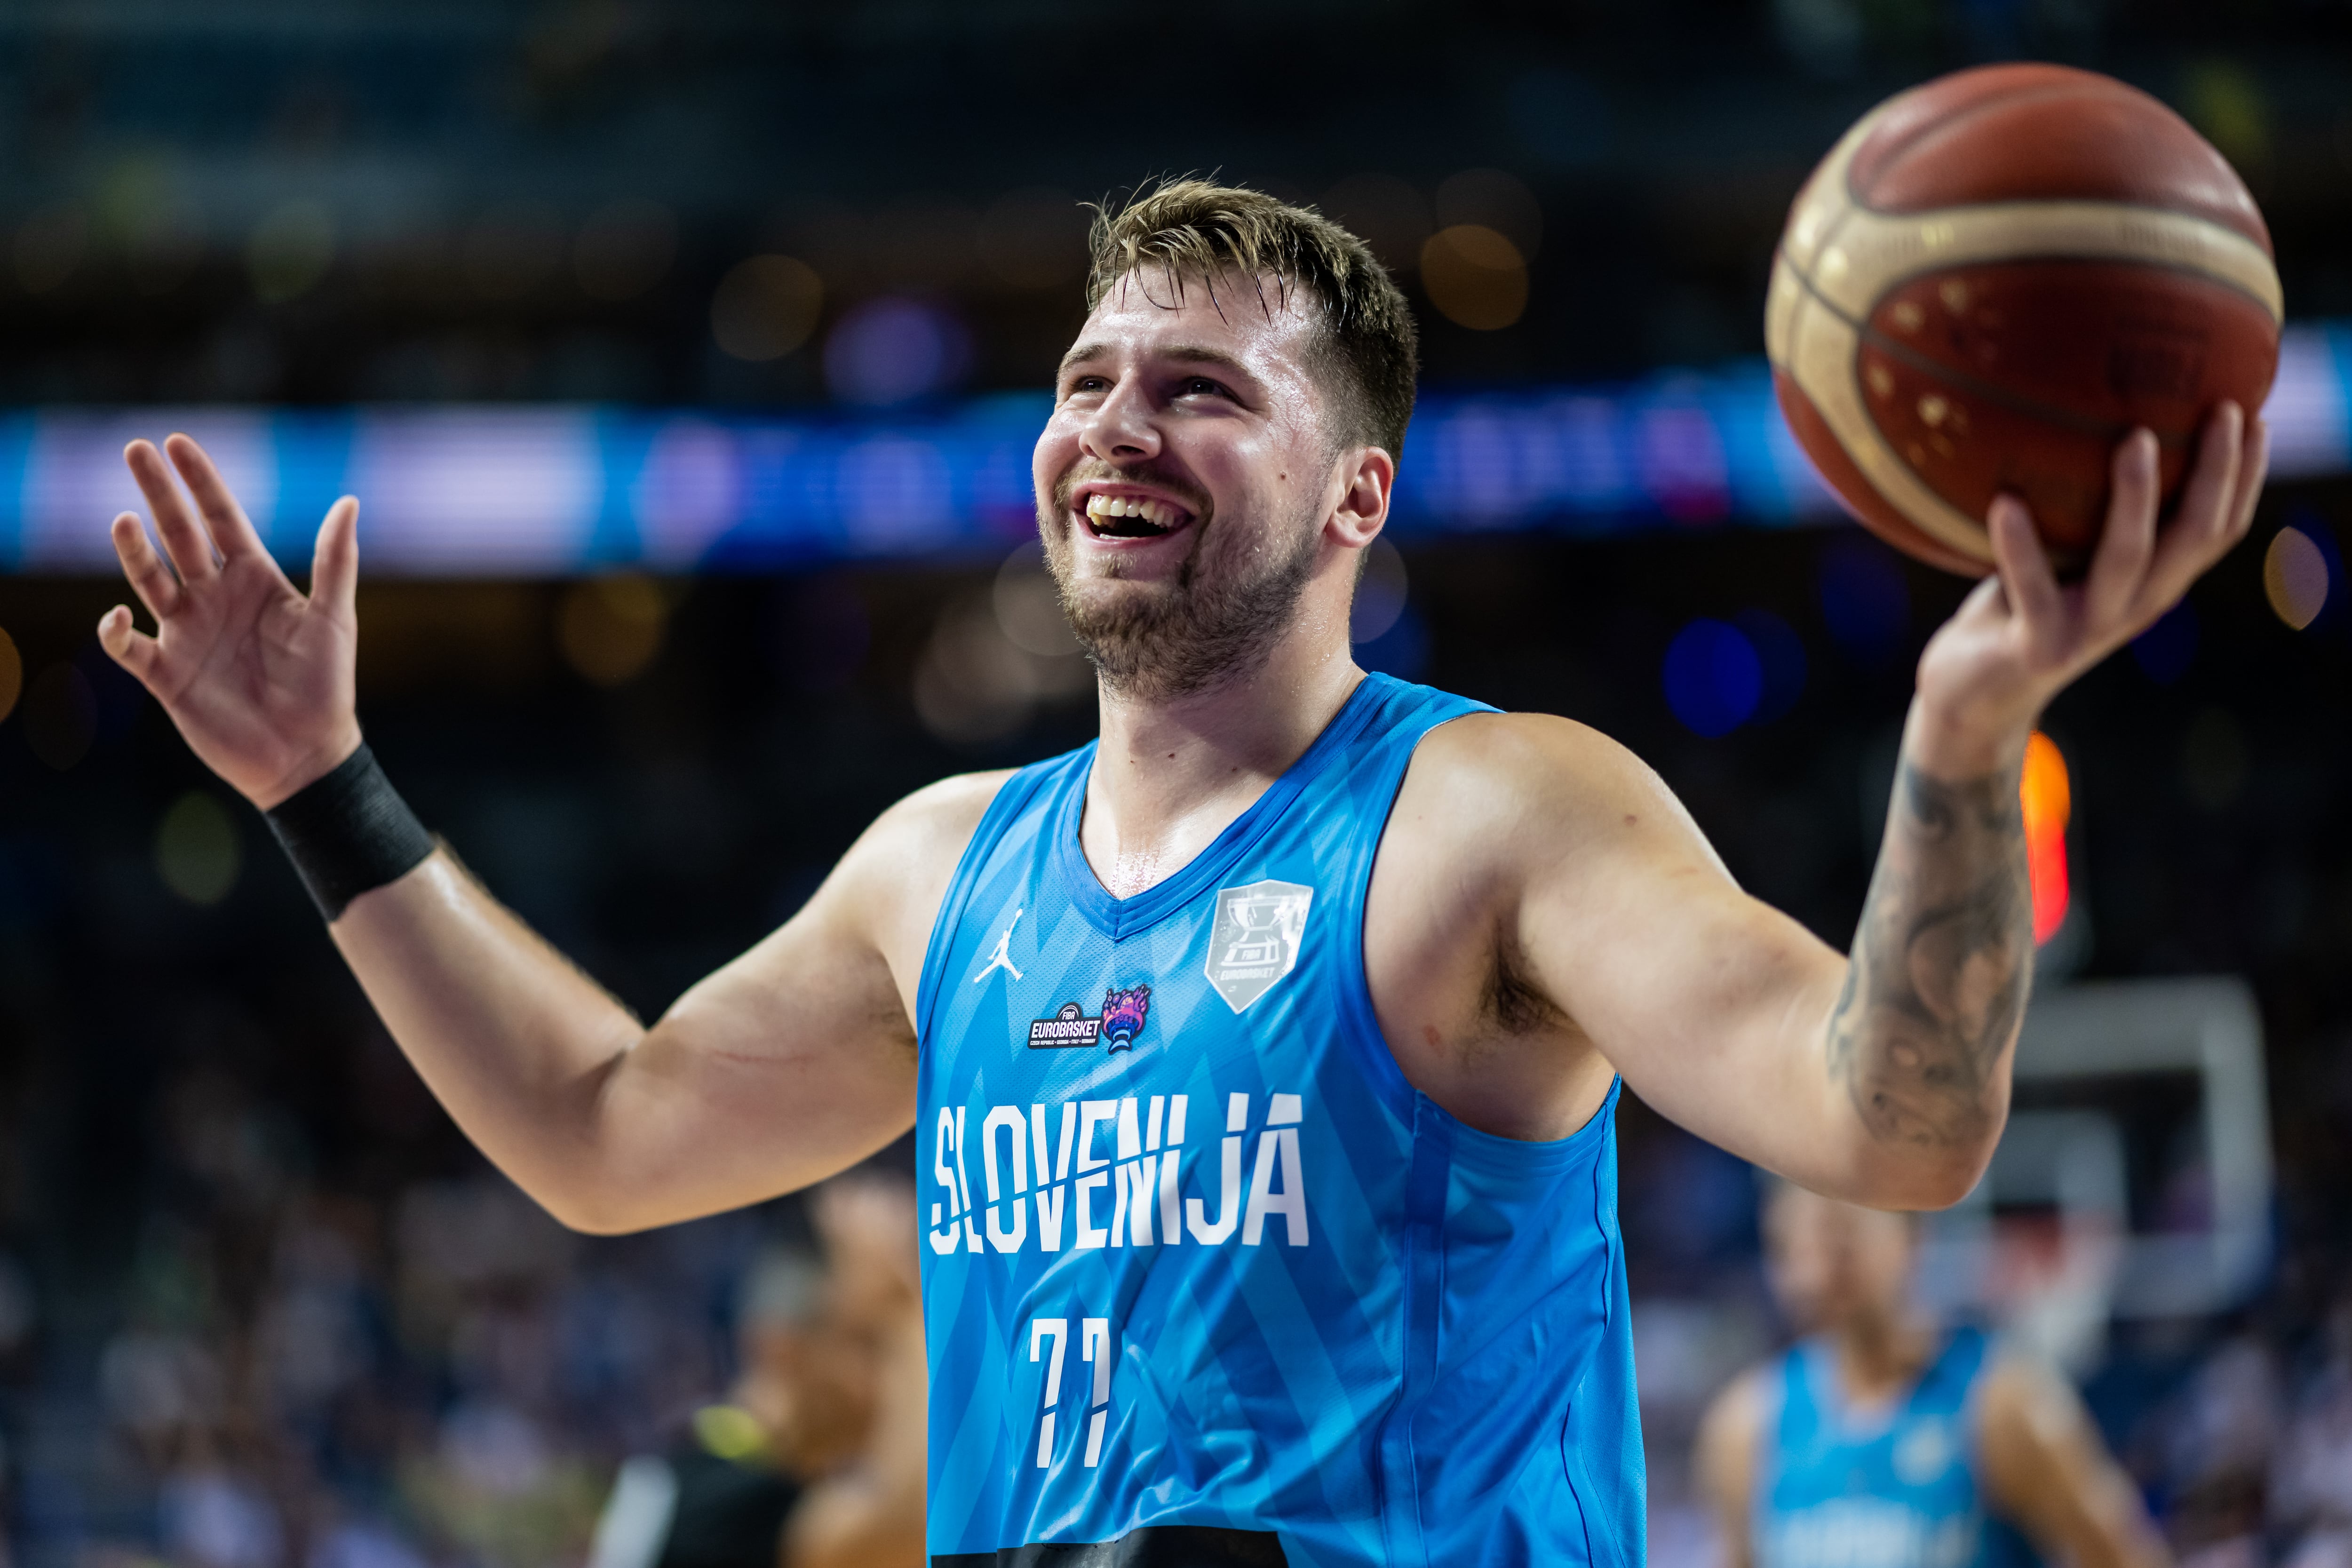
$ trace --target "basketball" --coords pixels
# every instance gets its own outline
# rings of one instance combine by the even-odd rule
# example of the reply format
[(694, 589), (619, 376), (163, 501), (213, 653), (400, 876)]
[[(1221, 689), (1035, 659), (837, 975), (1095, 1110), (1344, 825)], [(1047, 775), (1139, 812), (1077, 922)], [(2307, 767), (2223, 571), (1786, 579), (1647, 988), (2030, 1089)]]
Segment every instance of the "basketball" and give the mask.
[(1864, 525), (1917, 558), (1974, 577), (1994, 564), (1985, 513), (2004, 490), (2021, 497), (2061, 571), (2085, 565), (2102, 527), (2114, 447), (2136, 425), (2156, 432), (2167, 506), (2190, 467), (2200, 426), (2219, 401), (2233, 398), (2251, 416), (2263, 405), (2277, 363), (2284, 299), (2263, 214), (2236, 172), (2189, 124), (2154, 98), (2102, 74), (2019, 63), (1958, 72), (1887, 100), (1850, 130), (1813, 173), (1794, 201), (1775, 259), (1767, 303), (1766, 337), (1780, 405), (1795, 437), (1835, 493)]

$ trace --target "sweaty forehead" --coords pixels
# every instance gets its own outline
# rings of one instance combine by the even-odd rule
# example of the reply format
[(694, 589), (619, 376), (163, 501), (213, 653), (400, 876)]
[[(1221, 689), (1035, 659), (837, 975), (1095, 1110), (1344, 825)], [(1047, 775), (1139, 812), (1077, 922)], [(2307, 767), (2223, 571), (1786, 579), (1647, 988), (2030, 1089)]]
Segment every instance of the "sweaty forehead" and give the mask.
[(1181, 353), (1192, 351), (1232, 359), (1266, 374), (1303, 372), (1315, 324), (1310, 307), (1298, 289), (1270, 277), (1257, 279), (1229, 273), (1210, 280), (1195, 275), (1180, 279), (1150, 269), (1129, 273), (1110, 285), (1079, 332), (1069, 357), (1093, 353)]

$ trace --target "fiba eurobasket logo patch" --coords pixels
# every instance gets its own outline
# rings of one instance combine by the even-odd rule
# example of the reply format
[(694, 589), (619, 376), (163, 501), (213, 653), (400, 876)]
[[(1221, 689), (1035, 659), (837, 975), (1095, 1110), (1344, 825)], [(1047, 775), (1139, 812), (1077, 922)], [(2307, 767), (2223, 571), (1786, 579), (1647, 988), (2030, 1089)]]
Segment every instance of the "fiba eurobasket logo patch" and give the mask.
[(1309, 887), (1273, 879), (1219, 890), (1204, 973), (1212, 985), (1235, 1013), (1242, 1012), (1295, 968), (1314, 890)]
[(1064, 1003), (1053, 1016), (1034, 1020), (1030, 1024), (1027, 1044), (1033, 1050), (1089, 1047), (1105, 1041), (1112, 1051), (1130, 1048), (1144, 1027), (1150, 1010), (1150, 988), (1148, 983), (1123, 988), (1108, 987), (1100, 1015), (1087, 1015), (1077, 1002)]

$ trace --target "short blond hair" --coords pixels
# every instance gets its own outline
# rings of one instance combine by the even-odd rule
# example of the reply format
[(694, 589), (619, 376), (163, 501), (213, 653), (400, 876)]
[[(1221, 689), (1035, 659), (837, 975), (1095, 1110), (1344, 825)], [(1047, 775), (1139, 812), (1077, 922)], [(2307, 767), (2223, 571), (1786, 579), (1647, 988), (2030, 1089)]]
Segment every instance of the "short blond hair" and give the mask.
[(1123, 278), (1158, 272), (1178, 304), (1188, 281), (1201, 281), (1212, 290), (1228, 274), (1273, 282), (1284, 296), (1296, 289), (1309, 299), (1319, 321), (1313, 367), (1331, 397), (1330, 433), (1337, 446), (1369, 445), (1400, 457), (1413, 405), (1418, 364), (1416, 325), (1403, 294), (1361, 239), (1311, 208), (1287, 204), (1260, 191), (1188, 178), (1162, 183), (1119, 205), (1099, 205), (1092, 228), (1087, 302), (1090, 310)]

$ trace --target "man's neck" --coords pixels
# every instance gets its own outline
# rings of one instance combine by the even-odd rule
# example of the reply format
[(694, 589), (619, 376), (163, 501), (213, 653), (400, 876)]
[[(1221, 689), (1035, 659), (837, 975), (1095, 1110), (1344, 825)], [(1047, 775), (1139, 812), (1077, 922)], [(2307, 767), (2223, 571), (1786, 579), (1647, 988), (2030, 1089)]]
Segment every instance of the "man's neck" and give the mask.
[(1169, 700), (1104, 690), (1100, 698), (1100, 740), (1088, 782), (1080, 845), (1097, 878), (1116, 898), (1132, 897), (1174, 874), (1207, 846), (1308, 749), (1362, 679), (1344, 639), (1303, 624), (1280, 641), (1255, 671), (1212, 689)]
[(1841, 1381), (1847, 1397), (1858, 1405), (1876, 1405), (1896, 1395), (1908, 1387), (1927, 1363), (1933, 1351), (1933, 1334), (1910, 1311), (1899, 1309), (1890, 1312), (1861, 1314), (1840, 1327), (1833, 1335)]

